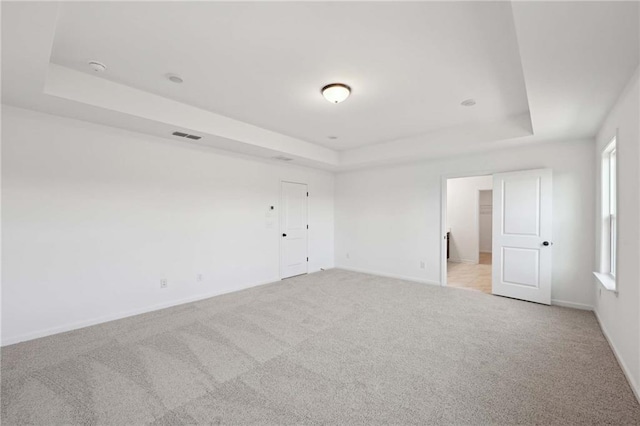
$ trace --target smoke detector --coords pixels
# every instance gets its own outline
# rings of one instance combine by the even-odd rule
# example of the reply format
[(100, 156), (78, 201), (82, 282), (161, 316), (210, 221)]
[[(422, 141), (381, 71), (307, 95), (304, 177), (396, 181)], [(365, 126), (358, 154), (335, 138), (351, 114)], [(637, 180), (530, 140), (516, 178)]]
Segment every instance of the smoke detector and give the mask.
[(107, 67), (103, 63), (96, 61), (89, 61), (88, 64), (91, 69), (95, 72), (102, 72), (106, 71)]

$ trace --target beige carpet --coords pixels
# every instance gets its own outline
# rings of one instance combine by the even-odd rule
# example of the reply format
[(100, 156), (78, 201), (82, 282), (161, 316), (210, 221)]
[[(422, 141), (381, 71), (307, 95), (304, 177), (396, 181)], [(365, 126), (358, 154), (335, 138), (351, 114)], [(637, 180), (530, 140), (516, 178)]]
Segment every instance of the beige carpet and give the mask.
[(592, 313), (529, 303), (457, 289), (445, 288), (337, 270), (330, 270), (203, 301), (2, 348), (2, 424), (100, 424), (123, 425), (150, 423), (160, 425), (203, 424), (640, 424), (640, 409)]

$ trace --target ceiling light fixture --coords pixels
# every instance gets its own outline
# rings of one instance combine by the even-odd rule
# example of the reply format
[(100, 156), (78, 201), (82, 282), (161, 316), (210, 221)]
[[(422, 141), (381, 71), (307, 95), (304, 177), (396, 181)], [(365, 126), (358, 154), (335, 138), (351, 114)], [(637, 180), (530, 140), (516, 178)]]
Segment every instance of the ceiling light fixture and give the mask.
[(333, 83), (323, 87), (321, 92), (325, 99), (330, 102), (336, 104), (342, 102), (348, 98), (351, 92), (351, 88), (345, 84), (339, 83)]
[(88, 64), (93, 71), (96, 72), (104, 72), (107, 68), (104, 64), (97, 61), (89, 61)]
[(328, 136), (328, 139), (333, 140), (335, 140), (339, 138), (336, 136)]
[(468, 107), (476, 105), (476, 101), (473, 99), (467, 99), (461, 102), (462, 107), (463, 106)]
[(174, 83), (178, 84), (183, 83), (183, 79), (179, 76), (175, 74), (167, 74), (166, 76), (168, 80), (169, 80)]

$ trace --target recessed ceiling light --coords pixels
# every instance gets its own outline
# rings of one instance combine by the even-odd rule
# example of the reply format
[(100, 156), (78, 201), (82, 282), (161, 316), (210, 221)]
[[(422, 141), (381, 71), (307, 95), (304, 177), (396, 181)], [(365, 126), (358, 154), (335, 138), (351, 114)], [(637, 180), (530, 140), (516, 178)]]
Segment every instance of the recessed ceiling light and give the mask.
[(464, 106), (468, 107), (476, 105), (476, 101), (473, 99), (468, 99), (461, 102), (461, 105)]
[(89, 61), (88, 64), (93, 71), (96, 72), (104, 72), (107, 68), (104, 64), (97, 61)]
[(339, 138), (336, 136), (328, 136), (328, 139), (335, 140)]
[(332, 103), (338, 103), (342, 102), (348, 98), (351, 91), (350, 87), (344, 84), (340, 83), (335, 83), (324, 86), (321, 91), (326, 100)]
[(181, 84), (179, 83), (183, 83), (183, 79), (179, 76), (175, 74), (167, 74), (166, 76), (168, 80), (169, 80), (174, 83)]

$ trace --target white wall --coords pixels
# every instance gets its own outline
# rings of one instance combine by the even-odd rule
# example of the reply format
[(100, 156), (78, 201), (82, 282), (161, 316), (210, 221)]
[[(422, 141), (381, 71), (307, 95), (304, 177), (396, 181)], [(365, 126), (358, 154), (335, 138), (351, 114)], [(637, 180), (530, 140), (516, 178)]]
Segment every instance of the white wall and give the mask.
[[(309, 183), (310, 272), (334, 266), (333, 176), (329, 173), (266, 161), (255, 161), (182, 142), (152, 137), (113, 128), (3, 106), (2, 117), (2, 265), (2, 340), (5, 344), (199, 298), (278, 280), (280, 240), (277, 217), (281, 179)], [(275, 221), (267, 217), (270, 205), (276, 206)], [(168, 278), (168, 288), (160, 289), (160, 278)], [(203, 274), (203, 282), (196, 281), (197, 274)]]
[(447, 228), (450, 228), (450, 260), (456, 262), (479, 263), (479, 190), (492, 190), (493, 180), (492, 176), (476, 176), (471, 177), (448, 179), (447, 184)]
[[(578, 307), (589, 307), (593, 306), (592, 273), (594, 254), (594, 141), (575, 141), (535, 145), (460, 158), (344, 173), (336, 175), (336, 266), (439, 284), (441, 273), (441, 184), (442, 176), (457, 174), (480, 175), (492, 172), (541, 168), (553, 168), (553, 271), (552, 298), (555, 303), (563, 303)], [(420, 269), (420, 261), (424, 261), (426, 268)]]
[[(599, 177), (602, 150), (617, 133), (618, 202), (617, 211), (618, 240), (617, 293), (609, 291), (596, 282), (595, 309), (602, 327), (619, 359), (636, 393), (640, 398), (640, 241), (640, 195), (638, 191), (640, 184), (640, 132), (639, 127), (640, 107), (639, 68), (603, 124), (597, 136), (595, 152), (595, 156)], [(600, 197), (601, 189), (599, 185), (597, 190), (596, 223), (598, 238), (601, 230)], [(596, 259), (593, 266), (596, 271), (600, 260)], [(595, 252), (599, 255), (597, 247)]]
[(480, 229), (479, 231), (480, 239), (479, 248), (480, 252), (487, 253), (492, 253), (492, 234), (493, 190), (482, 190), (480, 192), (480, 196), (479, 209), (480, 207), (479, 224)]

